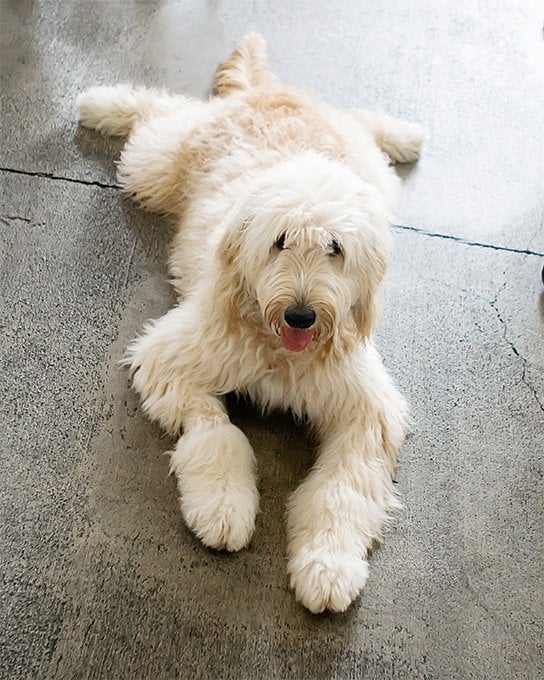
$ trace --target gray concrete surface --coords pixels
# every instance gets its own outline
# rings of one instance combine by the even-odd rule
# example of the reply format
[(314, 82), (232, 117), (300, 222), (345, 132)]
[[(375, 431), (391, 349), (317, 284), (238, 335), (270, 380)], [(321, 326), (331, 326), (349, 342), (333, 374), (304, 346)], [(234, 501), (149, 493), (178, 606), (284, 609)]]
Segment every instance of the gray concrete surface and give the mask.
[[(544, 100), (544, 12), (540, 2), (371, 2), (351, 0), (326, 3), (123, 0), (112, 2), (3, 0), (1, 4), (0, 315), (1, 329), (0, 678), (169, 680), (189, 678), (398, 679), (533, 679), (544, 676), (544, 518), (542, 497), (544, 433), (544, 300), (539, 272), (544, 262), (544, 177), (542, 139)], [(386, 288), (379, 344), (389, 366), (412, 403), (416, 423), (405, 447), (397, 481), (406, 506), (383, 546), (374, 552), (368, 586), (358, 603), (342, 616), (312, 616), (294, 603), (285, 579), (284, 501), (312, 461), (311, 444), (285, 415), (262, 420), (249, 406), (232, 404), (232, 413), (258, 451), (263, 504), (252, 548), (232, 557), (204, 550), (182, 525), (164, 453), (172, 442), (144, 418), (117, 362), (123, 347), (147, 318), (159, 316), (172, 303), (163, 268), (168, 235), (161, 220), (138, 210), (112, 187), (119, 144), (76, 128), (73, 110), (74, 95), (87, 85), (120, 80), (161, 84), (197, 95), (207, 90), (216, 62), (248, 28), (260, 30), (268, 39), (271, 61), (285, 80), (315, 89), (330, 100), (349, 105), (370, 105), (425, 122), (432, 136), (419, 166), (408, 170), (397, 222), (433, 235), (396, 229), (396, 253)]]

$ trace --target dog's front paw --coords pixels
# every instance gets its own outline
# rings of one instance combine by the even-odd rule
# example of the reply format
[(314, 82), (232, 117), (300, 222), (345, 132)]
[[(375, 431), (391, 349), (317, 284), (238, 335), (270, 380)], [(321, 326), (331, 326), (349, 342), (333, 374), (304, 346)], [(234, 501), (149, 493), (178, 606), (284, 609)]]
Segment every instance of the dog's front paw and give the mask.
[(288, 567), (291, 588), (295, 591), (296, 599), (314, 614), (320, 613), (326, 610), (337, 613), (345, 611), (359, 594), (364, 586), (368, 576), (368, 564), (364, 559), (347, 554), (329, 552), (325, 549), (313, 549), (306, 551), (301, 549), (289, 560)]
[(253, 534), (258, 506), (258, 494), (254, 477), (254, 458), (253, 451), (245, 435), (231, 423), (207, 429), (190, 431), (181, 438), (171, 458), (171, 469), (177, 476), (182, 514), (188, 526), (208, 547), (233, 551), (239, 550), (248, 545)]

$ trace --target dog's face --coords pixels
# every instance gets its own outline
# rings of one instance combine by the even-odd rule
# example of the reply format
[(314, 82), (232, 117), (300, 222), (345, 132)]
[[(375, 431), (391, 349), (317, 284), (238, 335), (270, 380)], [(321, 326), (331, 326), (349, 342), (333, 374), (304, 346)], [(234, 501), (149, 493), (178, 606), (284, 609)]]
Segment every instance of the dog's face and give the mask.
[(350, 171), (335, 163), (313, 154), (282, 163), (258, 179), (245, 201), (229, 236), (231, 245), (237, 248), (233, 264), (243, 283), (246, 294), (257, 300), (265, 326), (278, 336), (284, 348), (292, 352), (299, 352), (318, 345), (343, 329), (355, 330), (363, 338), (370, 334), (374, 318), (374, 300), (377, 284), (383, 279), (388, 242), (387, 215), (383, 197), (371, 186), (364, 183)]

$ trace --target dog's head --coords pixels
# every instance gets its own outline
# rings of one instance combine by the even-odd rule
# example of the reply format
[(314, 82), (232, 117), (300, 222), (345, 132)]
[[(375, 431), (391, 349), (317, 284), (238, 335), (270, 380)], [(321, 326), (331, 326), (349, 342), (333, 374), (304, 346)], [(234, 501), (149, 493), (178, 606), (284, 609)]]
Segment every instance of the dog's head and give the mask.
[(286, 350), (298, 352), (314, 346), (338, 333), (355, 332), (363, 339), (370, 335), (374, 323), (376, 289), (384, 275), (389, 242), (388, 217), (385, 200), (376, 188), (362, 180), (346, 167), (312, 153), (279, 164), (260, 175), (240, 202), (230, 219), (219, 251), (235, 278), (242, 295), (257, 301), (263, 324), (277, 335)]

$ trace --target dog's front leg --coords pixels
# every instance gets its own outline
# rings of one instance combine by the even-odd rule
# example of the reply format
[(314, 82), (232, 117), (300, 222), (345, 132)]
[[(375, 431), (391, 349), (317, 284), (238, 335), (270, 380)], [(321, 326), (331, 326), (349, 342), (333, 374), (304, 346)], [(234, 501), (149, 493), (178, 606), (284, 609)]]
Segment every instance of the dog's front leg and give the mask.
[[(349, 369), (335, 384), (337, 399), (312, 416), (321, 433), (322, 443), (316, 464), (306, 479), (291, 497), (288, 509), (288, 570), (297, 599), (315, 614), (326, 609), (337, 612), (344, 611), (357, 596), (365, 584), (368, 575), (367, 552), (374, 540), (379, 539), (392, 511), (401, 505), (396, 497), (392, 478), (397, 452), (403, 440), (407, 422), (407, 405), (398, 393), (373, 350), (367, 353), (370, 359), (362, 370)], [(370, 390), (359, 384), (359, 374), (372, 386)]]
[(252, 447), (243, 432), (230, 422), (226, 413), (220, 414), (222, 405), (219, 401), (213, 408), (216, 413), (210, 413), (210, 398), (207, 394), (201, 408), (197, 404), (199, 397), (193, 392), (193, 414), (186, 420), (185, 431), (171, 454), (171, 471), (176, 474), (180, 497), (181, 512), (189, 528), (209, 547), (234, 551), (239, 550), (248, 544), (253, 534), (258, 506), (258, 495), (255, 478), (255, 462)]
[(396, 505), (390, 470), (380, 455), (380, 433), (377, 427), (372, 428), (363, 422), (350, 424), (343, 432), (339, 429), (326, 437), (316, 465), (307, 478), (291, 497), (288, 510), (289, 568), (290, 582), (298, 600), (315, 614), (327, 609), (336, 612), (344, 611), (357, 596), (365, 584), (368, 573), (366, 554), (374, 539), (379, 537), (390, 510)]
[(199, 335), (199, 323), (193, 309), (181, 306), (170, 312), (152, 326), (130, 347), (126, 362), (133, 372), (133, 384), (142, 397), (145, 411), (166, 429), (172, 432), (184, 431), (171, 455), (171, 471), (176, 474), (180, 497), (181, 510), (188, 527), (208, 546), (218, 549), (239, 550), (248, 544), (253, 533), (258, 505), (258, 495), (255, 478), (255, 462), (252, 448), (243, 432), (230, 422), (222, 400), (213, 393), (218, 377), (215, 372), (224, 367), (225, 362), (215, 362), (211, 357), (204, 361), (206, 354), (205, 342)]

